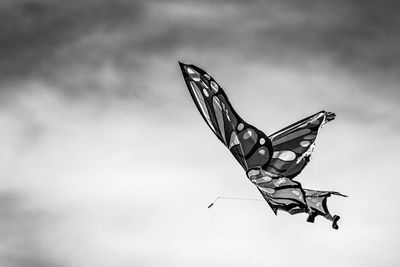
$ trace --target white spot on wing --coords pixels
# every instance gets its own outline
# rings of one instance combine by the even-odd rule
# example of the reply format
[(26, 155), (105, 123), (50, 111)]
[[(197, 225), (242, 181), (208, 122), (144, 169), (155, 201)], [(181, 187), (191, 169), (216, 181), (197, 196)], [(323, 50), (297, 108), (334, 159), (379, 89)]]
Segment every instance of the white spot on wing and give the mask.
[(260, 190), (269, 194), (273, 194), (275, 191), (275, 190), (271, 188), (259, 187), (258, 187)]
[(308, 141), (301, 141), (300, 144), (302, 147), (308, 147), (310, 144), (310, 142)]
[(198, 82), (202, 79), (200, 79), (200, 74), (196, 71), (189, 67), (187, 67), (187, 72), (192, 79), (197, 82)]
[(274, 152), (272, 157), (275, 158), (277, 158), (284, 161), (291, 161), (295, 159), (296, 159), (296, 154), (293, 152), (289, 150), (283, 150), (281, 151), (276, 151)]
[(260, 172), (259, 170), (253, 170), (255, 169), (251, 170), (250, 170), (247, 175), (248, 175), (248, 178), (254, 178), (254, 176), (256, 176), (261, 173)]
[(243, 138), (243, 139), (247, 139), (251, 137), (252, 135), (252, 131), (250, 130), (248, 130), (244, 133)]
[(213, 81), (212, 80), (210, 84), (212, 89), (214, 93), (217, 93), (219, 88), (217, 83), (216, 83)]

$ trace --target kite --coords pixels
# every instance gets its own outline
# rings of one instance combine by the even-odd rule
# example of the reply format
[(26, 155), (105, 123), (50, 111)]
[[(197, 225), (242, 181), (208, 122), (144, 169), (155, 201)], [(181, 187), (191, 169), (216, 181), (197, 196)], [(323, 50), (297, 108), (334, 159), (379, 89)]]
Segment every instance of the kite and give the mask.
[(282, 129), (268, 136), (258, 129), (245, 121), (236, 113), (221, 86), (207, 73), (199, 67), (179, 62), (184, 79), (195, 104), (207, 124), (217, 137), (230, 151), (245, 171), (248, 178), (257, 188), (276, 215), (278, 210), (282, 210), (291, 214), (308, 213), (307, 222), (314, 222), (316, 216), (320, 215), (331, 221), (333, 229), (338, 229), (338, 221), (341, 217), (337, 215), (332, 216), (327, 207), (327, 199), (332, 195), (347, 197), (339, 192), (331, 191), (322, 191), (306, 189), (294, 179), (304, 168), (308, 163), (315, 144), (316, 137), (320, 130), (321, 126), (335, 118), (335, 114), (331, 112), (321, 111)]

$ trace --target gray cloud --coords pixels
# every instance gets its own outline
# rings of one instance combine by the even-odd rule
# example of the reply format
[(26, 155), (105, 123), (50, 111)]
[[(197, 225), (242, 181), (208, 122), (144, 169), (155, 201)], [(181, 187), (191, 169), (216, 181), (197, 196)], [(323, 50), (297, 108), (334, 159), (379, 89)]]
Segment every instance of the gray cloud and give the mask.
[(102, 105), (116, 100), (136, 100), (147, 104), (175, 101), (171, 92), (164, 92), (162, 80), (178, 85), (179, 74), (176, 60), (190, 60), (194, 63), (208, 66), (211, 59), (214, 65), (242, 64), (244, 68), (253, 63), (267, 66), (288, 64), (295, 68), (303, 68), (311, 64), (331, 64), (333, 69), (354, 73), (354, 78), (375, 86), (368, 86), (363, 90), (380, 98), (397, 101), (400, 96), (397, 89), (400, 65), (396, 59), (400, 38), (397, 11), (400, 5), (395, 1), (303, 1), (299, 2), (285, 1), (253, 1), (245, 4), (241, 1), (132, 1), (120, 0), (112, 1), (94, 0), (64, 3), (44, 0), (31, 1), (21, 0), (4, 2), (0, 7), (0, 29), (3, 34), (0, 38), (0, 74), (0, 88), (15, 94), (22, 90), (26, 90), (26, 86), (14, 86), (15, 83), (29, 83), (32, 79), (44, 82), (49, 90), (55, 91), (72, 100), (81, 99)]
[(43, 241), (43, 234), (46, 230), (46, 226), (51, 227), (51, 224), (54, 223), (54, 219), (43, 211), (32, 208), (27, 205), (26, 200), (18, 194), (13, 191), (7, 192), (0, 192), (0, 242), (3, 248), (0, 254), (0, 262), (2, 266), (17, 267), (25, 266), (40, 267), (59, 267), (64, 265), (54, 258), (48, 253)]
[(394, 56), (400, 43), (400, 37), (399, 32), (400, 20), (396, 14), (400, 9), (400, 4), (395, 1), (336, 1), (332, 2), (324, 1), (313, 1), (305, 5), (299, 4), (290, 7), (294, 13), (301, 14), (300, 18), (289, 24), (283, 24), (271, 30), (267, 29), (260, 34), (260, 42), (264, 44), (270, 40), (278, 44), (286, 44), (294, 53), (306, 52), (308, 56), (326, 54), (339, 64), (362, 71), (372, 69), (376, 71), (399, 73), (399, 65)]
[(81, 52), (79, 56), (71, 53), (62, 57), (62, 61), (58, 61), (56, 54), (66, 46), (71, 45), (93, 32), (101, 31), (110, 32), (126, 24), (134, 25), (143, 12), (140, 4), (130, 1), (91, 1), (73, 2), (35, 1), (11, 1), (7, 4), (3, 4), (0, 10), (0, 30), (2, 34), (0, 41), (1, 45), (0, 50), (2, 61), (0, 66), (3, 80), (14, 76), (25, 77), (43, 72), (52, 72), (57, 65), (65, 66), (71, 57), (77, 59), (86, 52), (90, 55), (90, 50)]
[[(239, 1), (205, 2), (177, 1), (164, 2), (157, 1), (135, 2), (122, 0), (116, 1), (92, 1), (64, 3), (49, 1), (11, 1), (1, 7), (1, 46), (3, 79), (18, 75), (25, 76), (43, 71), (51, 72), (68, 64), (90, 64), (92, 68), (103, 61), (111, 60), (117, 65), (125, 67), (132, 66), (133, 61), (128, 59), (141, 59), (145, 56), (165, 54), (184, 48), (193, 49), (227, 49), (248, 59), (261, 57), (286, 59), (302, 57), (328, 56), (336, 63), (362, 71), (372, 68), (377, 71), (394, 72), (398, 74), (399, 67), (395, 56), (399, 42), (399, 20), (397, 14), (400, 5), (395, 1), (305, 1), (297, 2), (255, 1), (245, 5)], [(88, 37), (90, 42), (86, 45), (79, 41)], [(58, 50), (66, 50), (66, 55), (57, 55)], [(103, 34), (104, 38), (96, 39), (95, 34)]]

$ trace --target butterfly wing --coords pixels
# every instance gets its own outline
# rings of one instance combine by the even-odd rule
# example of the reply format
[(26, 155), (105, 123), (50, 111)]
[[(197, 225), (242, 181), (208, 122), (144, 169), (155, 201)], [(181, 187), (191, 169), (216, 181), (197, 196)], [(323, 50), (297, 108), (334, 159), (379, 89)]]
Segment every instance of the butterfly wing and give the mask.
[(284, 177), (293, 178), (299, 174), (307, 164), (311, 153), (314, 147), (317, 135), (322, 125), (335, 118), (335, 114), (330, 112), (322, 111), (315, 114), (293, 124), (269, 136), (271, 140), (274, 152), (270, 164), (267, 168), (267, 171), (273, 174)]
[(191, 95), (200, 113), (207, 124), (220, 141), (226, 146), (245, 170), (247, 172), (253, 169), (266, 169), (270, 162), (272, 154), (272, 147), (271, 142), (267, 136), (261, 131), (246, 122), (236, 113), (224, 91), (218, 83), (208, 74), (203, 70), (197, 66), (180, 63), (181, 70), (185, 81)]

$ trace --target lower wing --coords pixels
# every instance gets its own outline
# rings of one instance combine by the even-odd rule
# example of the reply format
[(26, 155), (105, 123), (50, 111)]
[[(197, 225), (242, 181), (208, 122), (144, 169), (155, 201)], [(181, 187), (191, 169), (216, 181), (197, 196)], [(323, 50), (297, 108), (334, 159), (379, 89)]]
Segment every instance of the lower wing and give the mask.
[(264, 177), (264, 182), (260, 182), (256, 185), (263, 197), (275, 213), (276, 215), (278, 210), (282, 210), (291, 214), (304, 213), (309, 213), (308, 222), (314, 222), (315, 216), (320, 216), (324, 217), (332, 222), (332, 226), (334, 229), (338, 229), (337, 221), (338, 221), (340, 217), (336, 215), (332, 216), (329, 211), (327, 205), (327, 199), (332, 195), (347, 197), (344, 195), (334, 191), (322, 191), (306, 189), (302, 188), (300, 183), (285, 177), (276, 178)]

